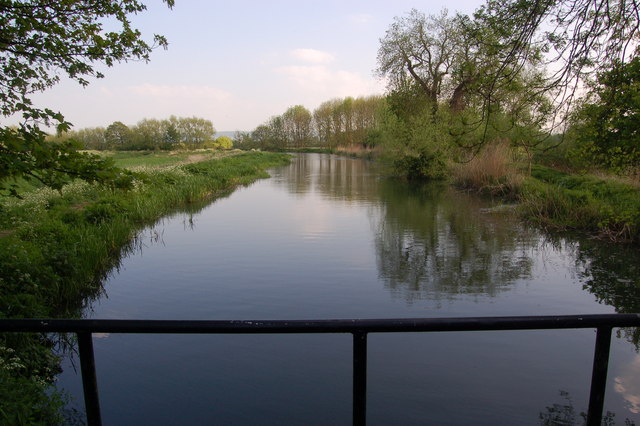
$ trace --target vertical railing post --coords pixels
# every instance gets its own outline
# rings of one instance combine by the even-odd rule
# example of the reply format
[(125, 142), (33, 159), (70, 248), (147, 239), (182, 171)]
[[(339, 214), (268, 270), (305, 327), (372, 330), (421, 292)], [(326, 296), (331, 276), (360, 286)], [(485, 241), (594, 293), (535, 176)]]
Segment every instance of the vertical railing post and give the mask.
[(81, 367), (85, 406), (87, 419), (87, 424), (91, 426), (101, 426), (101, 416), (99, 403), (97, 381), (95, 367), (95, 363), (92, 339), (92, 334), (89, 332), (77, 332)]
[(612, 327), (599, 327), (597, 330), (591, 387), (587, 421), (587, 426), (600, 426), (601, 424), (604, 406), (604, 399), (606, 387), (610, 348)]
[(367, 376), (367, 332), (353, 332), (353, 426), (364, 426), (366, 423), (366, 398)]

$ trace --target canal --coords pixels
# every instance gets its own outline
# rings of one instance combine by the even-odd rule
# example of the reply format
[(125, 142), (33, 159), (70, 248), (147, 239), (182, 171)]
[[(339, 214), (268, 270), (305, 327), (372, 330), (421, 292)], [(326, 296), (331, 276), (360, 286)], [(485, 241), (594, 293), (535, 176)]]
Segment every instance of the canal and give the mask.
[[(640, 311), (640, 265), (636, 250), (570, 235), (553, 235), (523, 224), (510, 206), (482, 199), (441, 184), (413, 184), (384, 177), (373, 162), (321, 154), (300, 154), (287, 166), (271, 170), (272, 177), (242, 188), (211, 203), (169, 216), (140, 233), (131, 249), (105, 282), (102, 296), (87, 303), (84, 317), (114, 319), (311, 319), (557, 315)], [(351, 422), (351, 335), (95, 335), (94, 340), (98, 380), (104, 424), (342, 425)], [(587, 410), (595, 334), (594, 330), (552, 330), (542, 331), (369, 335), (368, 418), (369, 425), (453, 424), (458, 425), (537, 424), (556, 415), (573, 417), (581, 424), (580, 412)], [(640, 361), (637, 329), (614, 330), (605, 410), (615, 414), (615, 424), (640, 420)], [(82, 393), (77, 358), (67, 357), (57, 386), (68, 391), (82, 412)]]

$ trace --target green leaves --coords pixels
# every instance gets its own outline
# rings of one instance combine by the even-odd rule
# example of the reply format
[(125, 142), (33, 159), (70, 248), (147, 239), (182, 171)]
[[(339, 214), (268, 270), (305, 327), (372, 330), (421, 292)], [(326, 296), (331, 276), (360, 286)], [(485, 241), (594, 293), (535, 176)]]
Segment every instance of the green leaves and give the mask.
[[(146, 10), (146, 6), (137, 0), (96, 0), (89, 2), (78, 0), (55, 1), (31, 0), (2, 0), (0, 5), (0, 112), (5, 116), (21, 114), (24, 120), (18, 129), (0, 128), (0, 192), (5, 191), (16, 195), (16, 179), (36, 180), (57, 189), (74, 178), (127, 186), (126, 173), (119, 171), (105, 160), (76, 152), (79, 147), (76, 143), (53, 144), (45, 142), (45, 134), (37, 128), (39, 124), (54, 125), (59, 133), (69, 131), (70, 125), (60, 112), (34, 106), (30, 99), (32, 93), (46, 90), (56, 84), (63, 74), (85, 87), (89, 82), (88, 77), (100, 78), (104, 75), (94, 69), (95, 64), (100, 63), (110, 66), (117, 62), (133, 60), (148, 60), (151, 50), (157, 46), (167, 47), (166, 38), (156, 35), (152, 46), (143, 40), (139, 31), (131, 27), (129, 16)], [(103, 25), (106, 20), (121, 27), (113, 31), (105, 31)], [(166, 0), (168, 6), (173, 7), (173, 0)]]
[(574, 130), (581, 151), (589, 154), (591, 163), (596, 162), (601, 166), (618, 174), (636, 173), (640, 168), (640, 113), (640, 56), (636, 56), (627, 63), (614, 62), (613, 66), (608, 70), (599, 74), (597, 83), (593, 84), (590, 93), (590, 100), (583, 105), (576, 115), (577, 126)]

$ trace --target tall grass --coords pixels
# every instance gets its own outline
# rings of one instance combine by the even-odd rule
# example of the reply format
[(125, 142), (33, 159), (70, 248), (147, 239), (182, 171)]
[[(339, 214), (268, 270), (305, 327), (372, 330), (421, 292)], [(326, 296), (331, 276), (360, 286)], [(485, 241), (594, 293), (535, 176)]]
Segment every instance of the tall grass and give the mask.
[(460, 187), (494, 195), (511, 197), (515, 197), (524, 178), (517, 171), (513, 164), (512, 158), (513, 154), (508, 142), (500, 140), (488, 145), (481, 151), (467, 162), (454, 166), (453, 171), (454, 182)]
[(525, 176), (518, 172), (514, 162), (513, 154), (506, 141), (499, 141), (489, 145), (468, 162), (454, 167), (454, 181), (458, 186), (487, 194), (500, 196), (509, 200), (518, 201), (523, 217), (547, 228), (558, 230), (577, 230), (589, 233), (598, 237), (618, 242), (640, 243), (640, 188), (636, 185), (622, 182), (618, 179), (599, 177), (591, 175), (577, 175), (538, 165), (532, 167), (530, 176)]
[(521, 205), (524, 216), (547, 227), (559, 229), (572, 229), (583, 230), (613, 241), (635, 243), (640, 243), (640, 189), (634, 185), (622, 183), (612, 179), (606, 179), (590, 175), (573, 175), (542, 166), (534, 166), (530, 177), (522, 185)]

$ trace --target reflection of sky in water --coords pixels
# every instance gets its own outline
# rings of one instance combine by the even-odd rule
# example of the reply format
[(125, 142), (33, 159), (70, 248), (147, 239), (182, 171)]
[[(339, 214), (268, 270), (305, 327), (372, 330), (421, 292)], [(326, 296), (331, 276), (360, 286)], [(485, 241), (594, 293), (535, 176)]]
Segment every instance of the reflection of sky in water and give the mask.
[(620, 393), (629, 404), (629, 411), (635, 414), (640, 413), (640, 355), (636, 355), (631, 361), (620, 368), (620, 374), (615, 377), (615, 383), (614, 388), (616, 392)]

